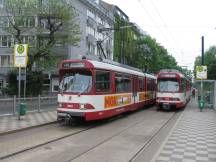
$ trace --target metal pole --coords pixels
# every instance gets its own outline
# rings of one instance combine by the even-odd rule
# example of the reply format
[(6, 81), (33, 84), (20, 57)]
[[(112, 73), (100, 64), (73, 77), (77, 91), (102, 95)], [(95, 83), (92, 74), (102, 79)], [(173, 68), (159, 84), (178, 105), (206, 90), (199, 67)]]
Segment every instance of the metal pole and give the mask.
[(13, 113), (15, 116), (16, 112), (16, 95), (14, 95), (14, 100), (13, 104), (14, 102), (13, 109)]
[(18, 118), (20, 121), (20, 105), (21, 91), (21, 68), (19, 65), (19, 70), (18, 83)]
[[(202, 55), (201, 60), (202, 58), (201, 63), (202, 61), (202, 67), (204, 64), (204, 36), (202, 36)], [(203, 109), (204, 107), (204, 97), (203, 92), (204, 94), (203, 87), (203, 79), (201, 79), (201, 100), (203, 103)], [(201, 110), (202, 112), (202, 107)]]
[(201, 101), (203, 101), (203, 79), (201, 79)]
[(38, 112), (42, 111), (41, 110), (41, 107), (40, 94), (38, 96)]
[(213, 82), (214, 86), (214, 90), (213, 101), (213, 108), (216, 109), (216, 81)]
[(25, 74), (24, 78), (25, 76), (24, 81), (24, 101), (26, 97), (26, 67), (24, 73)]
[(202, 55), (201, 60), (202, 58), (201, 62), (203, 66), (204, 64), (204, 36), (202, 36), (201, 40), (202, 38)]

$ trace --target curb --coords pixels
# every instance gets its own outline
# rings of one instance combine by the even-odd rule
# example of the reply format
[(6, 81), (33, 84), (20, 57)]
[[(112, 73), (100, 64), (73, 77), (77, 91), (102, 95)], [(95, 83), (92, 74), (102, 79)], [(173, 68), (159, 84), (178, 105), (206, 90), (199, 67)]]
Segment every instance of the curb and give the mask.
[(53, 124), (58, 123), (57, 119), (56, 121), (49, 122), (41, 124), (30, 126), (18, 129), (11, 130), (3, 132), (0, 132), (0, 136), (2, 136), (14, 133), (21, 132), (22, 131), (31, 129), (36, 128), (42, 126), (44, 126)]

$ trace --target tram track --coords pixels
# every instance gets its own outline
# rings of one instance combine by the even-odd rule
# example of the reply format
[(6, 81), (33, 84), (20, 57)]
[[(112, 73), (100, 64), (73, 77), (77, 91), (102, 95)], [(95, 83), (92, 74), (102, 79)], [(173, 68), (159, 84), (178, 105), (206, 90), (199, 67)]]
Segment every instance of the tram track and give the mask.
[(129, 126), (117, 133), (108, 138), (103, 141), (102, 141), (96, 145), (89, 149), (79, 155), (77, 155), (76, 157), (69, 159), (71, 160), (69, 160), (65, 162), (70, 162), (85, 154), (86, 153), (87, 153), (97, 147), (105, 143), (115, 137), (121, 134), (130, 128), (131, 128), (142, 122), (144, 120), (140, 120), (138, 121), (132, 125)]
[[(161, 131), (163, 129), (175, 118), (179, 116), (180, 115), (175, 112), (162, 126), (163, 127), (159, 127), (161, 128), (153, 134), (151, 136), (145, 143), (139, 151), (130, 158), (129, 162), (133, 162), (139, 155), (140, 153), (146, 149), (146, 148), (154, 139)], [(97, 147), (101, 145), (102, 145), (107, 142), (113, 138), (114, 138), (118, 136), (126, 131), (131, 128), (141, 123), (142, 123), (143, 120), (139, 120), (141, 121), (138, 121), (132, 125), (119, 132), (103, 141), (91, 148), (80, 154), (75, 157), (74, 157), (67, 161), (65, 162), (71, 162), (75, 160), (75, 162), (76, 162), (77, 159), (77, 162), (79, 161), (78, 158), (87, 153), (93, 150)]]
[[(149, 138), (149, 139), (136, 154), (133, 155), (129, 161), (129, 162), (133, 162), (137, 161), (137, 157), (138, 159), (139, 157), (142, 153), (143, 152), (144, 152), (146, 148), (147, 150), (147, 147), (152, 147), (150, 146), (153, 142), (157, 141), (156, 142), (158, 146), (162, 144), (156, 140), (158, 139), (156, 139), (159, 135), (160, 137), (162, 133), (165, 133), (161, 131), (166, 131), (168, 129), (171, 131), (171, 129), (175, 124), (177, 122), (171, 123), (176, 120), (174, 119), (179, 119), (182, 113), (177, 113), (175, 112), (169, 120), (167, 120), (159, 130), (158, 128), (158, 131)], [(150, 157), (150, 156), (148, 157), (149, 159), (146, 161), (150, 161)], [(165, 134), (167, 135), (171, 132), (168, 131), (168, 132), (170, 132)], [(165, 138), (164, 136), (163, 138)], [(154, 151), (155, 153), (155, 150)]]
[[(84, 132), (94, 128), (106, 122), (111, 122), (120, 118), (124, 116), (122, 115), (120, 115), (106, 120), (96, 121), (86, 123), (84, 123), (88, 125), (91, 124), (88, 127), (72, 133), (67, 134), (63, 136), (58, 137), (48, 141), (44, 142), (41, 143), (33, 146), (27, 147), (18, 151), (13, 152), (3, 156), (0, 156), (0, 160), (2, 160), (18, 155), (34, 149), (42, 147), (48, 144), (50, 144), (64, 139)], [(28, 131), (36, 128), (36, 130), (39, 126), (35, 127), (34, 127), (17, 131), (17, 132)], [(57, 124), (61, 124), (59, 123), (49, 123), (51, 124), (41, 125), (44, 126)], [(67, 125), (67, 127), (74, 126), (72, 125)], [(12, 134), (16, 132), (14, 132), (9, 133)], [(3, 136), (5, 135), (0, 135)], [(77, 124), (76, 122), (75, 124)]]
[[(24, 149), (8, 154), (0, 157), (0, 160), (2, 160), (12, 157), (16, 155), (21, 154), (27, 151), (35, 149), (46, 145), (60, 140), (64, 139), (77, 134), (84, 132), (97, 126), (99, 124), (95, 124), (93, 125), (88, 127), (84, 129), (82, 129), (78, 131), (71, 133), (68, 134), (54, 139), (38, 144), (30, 147), (28, 147)], [(21, 130), (18, 131), (21, 132)], [(33, 127), (32, 129), (34, 129)]]
[[(96, 133), (100, 138), (96, 142), (92, 141), (88, 142), (87, 147), (81, 149), (80, 151), (76, 152), (76, 148), (67, 149), (67, 145), (61, 147), (67, 152), (64, 160), (61, 159), (60, 161), (68, 162), (71, 161), (79, 161), (84, 156), (88, 155), (102, 147), (111, 141), (115, 140), (115, 139), (120, 137), (127, 133), (127, 131), (132, 129), (136, 127), (140, 127), (140, 124), (147, 122), (145, 121), (151, 119), (150, 115), (157, 115), (152, 117), (152, 118), (161, 116), (152, 108), (151, 109), (143, 110), (131, 114), (127, 116), (123, 115), (113, 118), (109, 119), (108, 122), (104, 122), (94, 123), (86, 128), (83, 129), (52, 140), (47, 141), (40, 144), (17, 151), (0, 157), (0, 161), (1, 160), (11, 161), (12, 158), (15, 161), (20, 161), (15, 159), (24, 158), (31, 153), (33, 155), (38, 154), (42, 151), (47, 148), (53, 149), (55, 155), (55, 147), (71, 141), (72, 144), (75, 139), (79, 140), (84, 138), (83, 137), (96, 132), (100, 132), (100, 134)], [(160, 113), (166, 116), (166, 122), (155, 132), (150, 136), (148, 134), (148, 140), (143, 143), (141, 148), (137, 152), (130, 156), (130, 161), (132, 161), (140, 154), (138, 153), (145, 149), (145, 148), (158, 133), (168, 123), (174, 117), (176, 113), (175, 112), (168, 115), (168, 117), (166, 113)], [(124, 124), (126, 120), (128, 122), (123, 128), (120, 124), (120, 128), (116, 129), (116, 123)], [(110, 129), (115, 131), (108, 133), (110, 134), (102, 133), (104, 129)], [(88, 141), (84, 140), (80, 141), (81, 146)], [(55, 159), (52, 155), (48, 155), (52, 158), (54, 158), (54, 161), (59, 161), (59, 159)], [(108, 136), (101, 138), (101, 137), (102, 134), (106, 134)], [(48, 161), (53, 161), (53, 159), (52, 160), (48, 158)], [(46, 156), (45, 160), (41, 161), (47, 161)], [(146, 117), (149, 118), (150, 119), (146, 119)], [(144, 115), (142, 118), (142, 114)], [(100, 126), (97, 128), (95, 127)]]

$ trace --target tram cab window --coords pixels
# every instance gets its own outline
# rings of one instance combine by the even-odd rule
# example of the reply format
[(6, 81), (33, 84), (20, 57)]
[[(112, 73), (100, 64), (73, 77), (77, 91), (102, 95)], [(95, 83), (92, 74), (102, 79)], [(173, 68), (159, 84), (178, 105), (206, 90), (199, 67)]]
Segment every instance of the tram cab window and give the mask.
[(163, 92), (178, 92), (179, 90), (179, 86), (180, 88), (178, 80), (175, 78), (162, 78), (158, 80), (158, 91)]
[(61, 82), (60, 83), (59, 87), (60, 91), (65, 92), (80, 93), (78, 94), (85, 93), (90, 92), (90, 91), (92, 87), (92, 76), (90, 74), (82, 73), (65, 73)]
[(107, 71), (96, 71), (96, 92), (110, 92), (111, 88), (110, 77), (111, 79), (110, 75), (111, 73)]

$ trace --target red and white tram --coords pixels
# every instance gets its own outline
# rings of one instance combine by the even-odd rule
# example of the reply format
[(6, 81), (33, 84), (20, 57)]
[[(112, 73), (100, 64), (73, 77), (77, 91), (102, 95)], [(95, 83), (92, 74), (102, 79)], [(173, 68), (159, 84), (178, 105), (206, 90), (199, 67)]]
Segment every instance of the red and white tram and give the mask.
[(84, 59), (82, 60), (65, 60), (61, 63), (59, 72), (60, 78), (60, 91), (58, 95), (58, 106), (57, 110), (58, 120), (65, 119), (81, 118), (87, 121), (108, 118), (127, 111), (132, 111), (142, 107), (147, 104), (154, 104), (156, 99), (156, 77), (152, 75), (145, 74), (140, 70), (127, 66), (112, 62), (113, 63), (89, 60)]
[(191, 95), (191, 83), (189, 79), (188, 79), (181, 73), (177, 70), (171, 69), (162, 69), (157, 75), (157, 88), (156, 103), (159, 108), (166, 109), (177, 108), (181, 108), (185, 107), (187, 103), (190, 99)]

